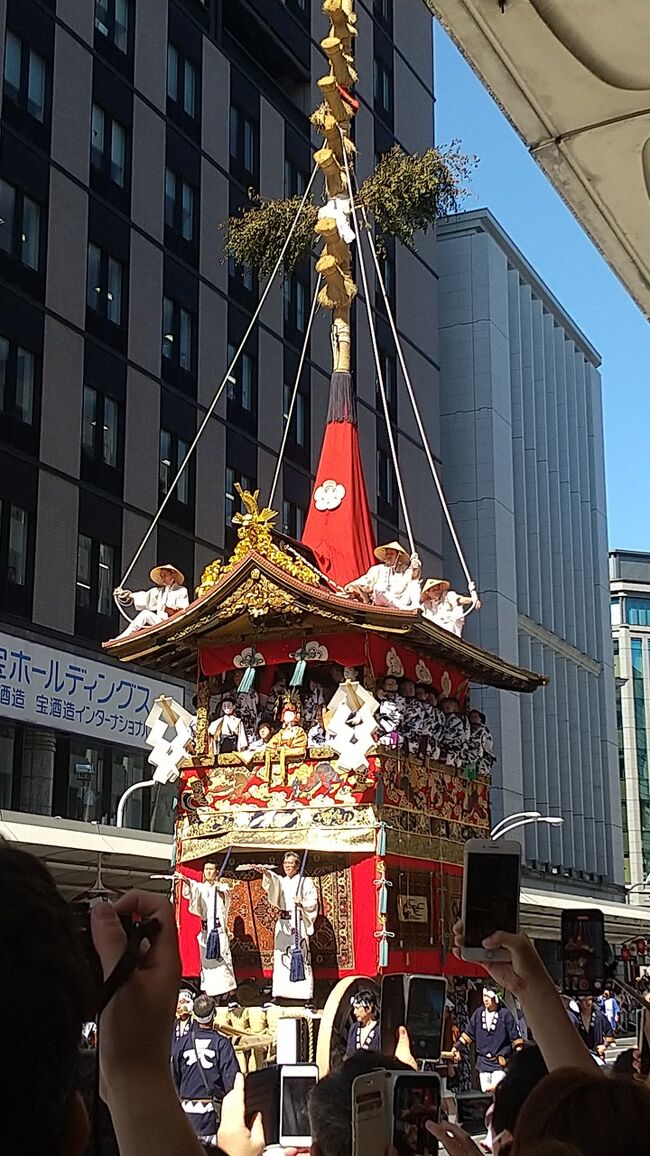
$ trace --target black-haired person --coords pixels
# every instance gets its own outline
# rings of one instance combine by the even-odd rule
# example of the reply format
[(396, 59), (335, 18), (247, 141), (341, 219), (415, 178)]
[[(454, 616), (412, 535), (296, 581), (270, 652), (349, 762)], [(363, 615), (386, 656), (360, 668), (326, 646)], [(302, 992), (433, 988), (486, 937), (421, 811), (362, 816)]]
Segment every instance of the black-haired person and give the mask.
[(513, 1015), (500, 1001), (494, 989), (484, 987), (482, 1006), (476, 1009), (460, 1036), (455, 1049), (456, 1058), (460, 1058), (460, 1047), (468, 1047), (472, 1042), (475, 1046), (480, 1087), (482, 1092), (493, 1092), (505, 1075), (505, 1068), (514, 1051), (523, 1047), (524, 1043)]
[(578, 1002), (579, 1010), (577, 1014), (570, 1009), (569, 1016), (578, 1033), (589, 1050), (603, 1061), (608, 1046), (614, 1042), (614, 1035), (606, 1015), (598, 1006), (592, 996), (581, 997)]
[(171, 1062), (172, 1076), (181, 1101), (181, 1105), (201, 1143), (205, 1145), (216, 1145), (216, 1137), (221, 1115), (221, 1103), (224, 1097), (234, 1086), (239, 1067), (232, 1043), (214, 1027), (215, 1001), (210, 995), (200, 995), (193, 1002), (194, 1019), (188, 1033), (176, 1041), (172, 1051)]
[(349, 1029), (346, 1050), (346, 1059), (360, 1050), (373, 1051), (380, 1051), (380, 1028), (378, 1016), (378, 1008), (376, 996), (370, 989), (364, 989), (355, 993), (351, 998), (351, 1007), (355, 1021)]

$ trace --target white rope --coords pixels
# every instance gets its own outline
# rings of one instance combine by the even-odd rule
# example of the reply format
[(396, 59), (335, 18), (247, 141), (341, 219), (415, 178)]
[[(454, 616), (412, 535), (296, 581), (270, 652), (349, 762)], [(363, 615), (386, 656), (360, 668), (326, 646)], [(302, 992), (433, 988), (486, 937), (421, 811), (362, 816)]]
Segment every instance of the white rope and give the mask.
[(365, 207), (361, 206), (364, 226), (378, 279), (401, 369), (427, 459), (451, 537), (457, 552), (471, 594), (476, 594), (476, 585), (472, 578), (465, 559), (444, 494), (441, 483), (419, 410), (402, 349), (393, 313), (386, 290), (368, 216)]
[(395, 441), (392, 429), (391, 420), (375, 329), (366, 268), (362, 250), (357, 218), (357, 213), (352, 186), (351, 172), (345, 147), (342, 148), (350, 201), (353, 217), (353, 223), (358, 244), (357, 248), (370, 334), (378, 381), (391, 453), (405, 526), (412, 555), (416, 553), (415, 543), (407, 507), (405, 493), (398, 461)]
[[(216, 407), (232, 373), (233, 369), (242, 353), (249, 336), (255, 325), (276, 276), (281, 267), (282, 263), (298, 221), (307, 200), (319, 166), (315, 165), (295, 216), (274, 267), (265, 287), (253, 316), (224, 376), (211, 404), (184, 459), (134, 557), (118, 586), (122, 587), (130, 575), (156, 526), (161, 515), (176, 488), (181, 477), (188, 464), (205, 428)], [(119, 610), (123, 613), (122, 609), (116, 599)]]
[(273, 502), (287, 443), (301, 376), (307, 351), (310, 334), (317, 306), (317, 301), (322, 279), (319, 275), (316, 283), (299, 362), (288, 411), (285, 417), (285, 425), (275, 471), (269, 495), (268, 504), (271, 508)]

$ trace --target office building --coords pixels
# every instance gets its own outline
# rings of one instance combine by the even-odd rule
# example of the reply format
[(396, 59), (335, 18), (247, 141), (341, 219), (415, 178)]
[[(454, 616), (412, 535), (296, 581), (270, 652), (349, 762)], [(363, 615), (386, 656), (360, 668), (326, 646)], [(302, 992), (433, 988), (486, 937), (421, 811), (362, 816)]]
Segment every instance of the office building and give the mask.
[(638, 888), (632, 894), (637, 901), (647, 901), (648, 897), (639, 886), (650, 876), (650, 783), (648, 763), (648, 735), (650, 731), (650, 553), (616, 550), (609, 554), (609, 568), (617, 718), (619, 773), (623, 822), (623, 842), (626, 882)]
[[(563, 818), (563, 826), (530, 825), (516, 833), (524, 840), (528, 879), (601, 895), (622, 881), (623, 866), (607, 567), (607, 540), (599, 356), (487, 209), (460, 214), (439, 226), (438, 242), (443, 478), (456, 526), (484, 601), (483, 609), (469, 618), (465, 637), (509, 659), (548, 675), (549, 686), (529, 697), (476, 689), (471, 700), (486, 711), (494, 735), (498, 760), (493, 770), (493, 817), (533, 810)], [(447, 575), (462, 584), (462, 577), (448, 541), (445, 556)]]
[[(111, 596), (167, 492), (254, 310), (260, 287), (251, 272), (223, 261), (223, 221), (246, 204), (250, 186), (268, 197), (302, 192), (312, 168), (311, 111), (316, 103), (315, 79), (326, 71), (318, 42), (329, 29), (319, 5), (293, 0), (4, 0), (0, 5), (2, 132), (0, 140), (0, 727), (0, 809), (112, 823), (124, 788), (146, 776), (143, 724), (148, 706), (164, 684), (104, 661), (99, 642), (116, 634), (120, 622)], [(195, 455), (127, 584), (139, 590), (155, 562), (175, 562), (193, 589), (206, 563), (232, 546), (237, 482), (268, 494), (312, 298), (314, 273), (306, 261), (290, 279), (277, 283)], [(357, 62), (361, 108), (355, 124), (360, 179), (396, 139), (409, 151), (428, 148), (433, 138), (431, 15), (419, 0), (401, 0), (399, 22), (393, 22), (391, 2), (358, 5)], [(435, 243), (431, 235), (413, 253), (391, 247), (383, 264), (414, 378), (423, 383), (423, 409), (437, 449), (438, 415)], [(281, 524), (300, 536), (326, 413), (330, 355), (327, 316), (320, 314), (310, 342), (277, 499)], [(396, 482), (377, 400), (371, 348), (360, 306), (355, 331), (359, 420), (367, 477), (380, 541), (399, 532)], [(398, 385), (390, 334), (379, 307), (378, 337), (409, 493), (428, 490), (426, 463)], [(440, 530), (425, 503), (412, 513), (420, 550), (430, 570), (440, 567)], [(142, 793), (128, 810), (130, 826), (152, 822), (150, 800)]]

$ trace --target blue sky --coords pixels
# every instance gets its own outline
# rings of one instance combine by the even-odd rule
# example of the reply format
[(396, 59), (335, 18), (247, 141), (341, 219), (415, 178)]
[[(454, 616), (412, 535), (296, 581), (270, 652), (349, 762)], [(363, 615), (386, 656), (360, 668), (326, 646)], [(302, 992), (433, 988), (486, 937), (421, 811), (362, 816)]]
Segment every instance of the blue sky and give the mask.
[(650, 551), (650, 453), (648, 419), (650, 408), (650, 327), (635, 304), (535, 162), (494, 101), (439, 25), (435, 25), (436, 142), (440, 145), (458, 137), (464, 152), (477, 155), (480, 162), (472, 179), (472, 194), (463, 206), (468, 210), (487, 206), (603, 358), (602, 368), (608, 510), (610, 547)]

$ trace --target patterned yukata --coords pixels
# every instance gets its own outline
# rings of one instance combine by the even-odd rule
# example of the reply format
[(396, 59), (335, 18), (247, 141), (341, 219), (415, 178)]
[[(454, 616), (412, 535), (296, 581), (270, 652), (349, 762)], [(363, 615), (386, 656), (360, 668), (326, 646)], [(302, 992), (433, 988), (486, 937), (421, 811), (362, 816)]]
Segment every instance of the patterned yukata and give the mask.
[(468, 756), (468, 725), (464, 717), (459, 714), (446, 714), (444, 727), (441, 742), (441, 755), (446, 764), (460, 769), (466, 764)]
[(475, 772), (489, 774), (492, 766), (496, 760), (493, 754), (493, 741), (491, 733), (487, 725), (481, 723), (474, 727), (470, 726), (467, 761), (474, 766)]
[(257, 730), (260, 714), (260, 710), (259, 697), (256, 690), (246, 692), (236, 691), (237, 712), (243, 723), (248, 746), (257, 738)]

